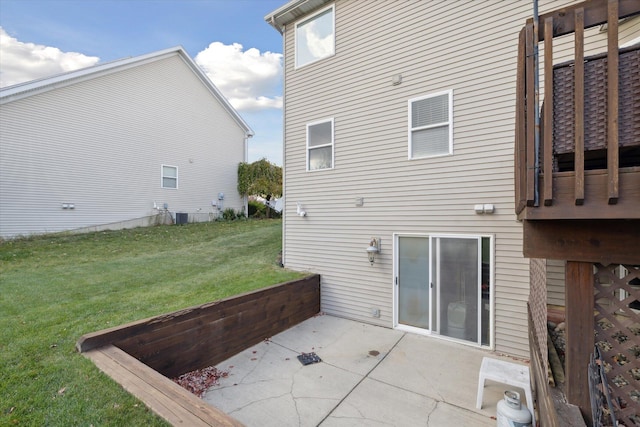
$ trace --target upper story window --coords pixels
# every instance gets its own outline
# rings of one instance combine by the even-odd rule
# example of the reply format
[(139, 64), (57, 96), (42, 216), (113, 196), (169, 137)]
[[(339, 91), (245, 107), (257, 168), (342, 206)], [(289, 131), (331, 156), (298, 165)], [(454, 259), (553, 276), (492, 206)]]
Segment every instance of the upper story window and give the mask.
[(334, 119), (327, 119), (320, 121), (307, 124), (307, 170), (310, 171), (322, 169), (329, 169), (333, 168), (334, 156), (334, 134), (333, 129)]
[(453, 151), (453, 111), (452, 106), (453, 92), (451, 90), (409, 100), (409, 159), (451, 155)]
[(178, 189), (178, 168), (174, 166), (162, 165), (162, 188)]
[(295, 43), (296, 45), (295, 63), (297, 68), (335, 54), (335, 31), (334, 6), (324, 9), (307, 19), (297, 24), (295, 33), (296, 37)]

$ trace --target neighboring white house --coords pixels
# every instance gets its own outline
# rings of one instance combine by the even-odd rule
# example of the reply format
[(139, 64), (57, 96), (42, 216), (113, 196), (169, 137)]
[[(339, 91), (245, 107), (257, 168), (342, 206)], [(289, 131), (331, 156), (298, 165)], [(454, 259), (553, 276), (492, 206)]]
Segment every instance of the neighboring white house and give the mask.
[(199, 221), (217, 217), (221, 209), (243, 210), (246, 202), (237, 193), (237, 165), (247, 159), (247, 141), (254, 133), (225, 98), (180, 46), (145, 55), (129, 58), (5, 88), (0, 90), (0, 238), (67, 230), (121, 228), (154, 223), (158, 214), (165, 216), (186, 213), (189, 221)]
[[(283, 260), (287, 268), (318, 273), (322, 276), (322, 311), (334, 315), (453, 340), (517, 356), (529, 358), (527, 330), (527, 300), (529, 293), (529, 260), (522, 256), (522, 227), (514, 213), (514, 150), (516, 65), (519, 30), (533, 13), (531, 1), (447, 1), (293, 0), (266, 16), (265, 20), (283, 34), (285, 77), (284, 185)], [(586, 49), (595, 50), (606, 47), (606, 33), (595, 29), (586, 32)], [(638, 19), (620, 24), (620, 43), (638, 36)], [(539, 0), (540, 14), (577, 2)], [(370, 263), (365, 249), (379, 249)], [(561, 57), (563, 45), (553, 52)]]

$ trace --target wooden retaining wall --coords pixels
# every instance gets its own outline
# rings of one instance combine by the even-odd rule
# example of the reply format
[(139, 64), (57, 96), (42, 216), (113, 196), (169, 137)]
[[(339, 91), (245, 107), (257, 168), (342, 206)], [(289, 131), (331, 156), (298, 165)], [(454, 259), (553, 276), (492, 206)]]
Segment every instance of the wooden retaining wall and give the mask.
[(153, 369), (170, 378), (176, 377), (184, 373), (214, 365), (265, 339), (285, 330), (319, 313), (320, 309), (320, 275), (312, 275), (305, 278), (182, 310), (83, 335), (76, 344), (78, 351), (82, 352), (108, 345), (116, 346)]
[(241, 427), (241, 423), (218, 409), (210, 405), (169, 379), (184, 373), (214, 365), (242, 351), (319, 313), (320, 309), (320, 275), (313, 275), (301, 279), (167, 314), (84, 335), (77, 342), (76, 349), (94, 362), (97, 367), (112, 378), (159, 416), (175, 426), (206, 427)]

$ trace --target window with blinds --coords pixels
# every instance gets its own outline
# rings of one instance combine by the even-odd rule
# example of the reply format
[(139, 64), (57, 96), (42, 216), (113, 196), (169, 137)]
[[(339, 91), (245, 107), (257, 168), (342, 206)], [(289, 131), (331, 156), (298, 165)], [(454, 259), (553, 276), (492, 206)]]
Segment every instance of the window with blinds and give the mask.
[(409, 159), (449, 155), (453, 154), (453, 135), (452, 90), (409, 100)]

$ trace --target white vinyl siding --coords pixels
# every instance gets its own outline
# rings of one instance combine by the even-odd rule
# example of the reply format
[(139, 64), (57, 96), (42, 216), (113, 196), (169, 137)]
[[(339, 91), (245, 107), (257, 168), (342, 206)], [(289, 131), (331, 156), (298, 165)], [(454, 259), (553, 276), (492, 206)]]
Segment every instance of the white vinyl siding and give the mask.
[[(527, 304), (529, 293), (529, 260), (522, 256), (522, 225), (516, 221), (514, 210), (514, 173), (515, 85), (518, 33), (532, 13), (531, 2), (406, 1), (336, 0), (335, 5), (337, 55), (310, 67), (295, 69), (295, 31), (285, 30), (285, 128), (284, 141), (285, 195), (283, 256), (286, 268), (319, 273), (322, 278), (322, 310), (327, 313), (388, 327), (393, 326), (393, 233), (447, 233), (493, 235), (495, 244), (495, 350), (528, 359)], [(432, 157), (427, 161), (407, 161), (408, 99), (441, 92), (452, 90), (455, 98), (453, 135), (455, 156)], [(325, 173), (307, 173), (304, 125), (321, 117), (335, 117), (336, 168)], [(371, 267), (365, 250), (372, 236), (381, 238), (381, 250)], [(594, 30), (587, 33), (587, 46), (606, 46), (606, 35)], [(576, 2), (540, 0), (541, 14)], [(495, 213), (479, 215), (473, 209), (476, 203), (494, 203)], [(302, 203), (308, 216), (296, 216), (296, 202)], [(402, 74), (402, 83), (393, 85), (393, 75)], [(372, 317), (372, 308), (380, 309), (380, 318)]]
[(307, 170), (310, 171), (325, 169), (332, 169), (334, 161), (334, 123), (333, 119), (327, 119), (307, 124)]
[(161, 184), (162, 188), (174, 189), (178, 189), (178, 168), (174, 166), (162, 165), (161, 172), (162, 176), (161, 177)]
[(296, 24), (296, 53), (295, 55), (296, 67), (300, 67), (317, 61), (335, 54), (335, 30), (334, 7), (329, 7), (304, 20)]
[(411, 159), (449, 155), (453, 153), (453, 91), (449, 91), (441, 93), (429, 95), (409, 100), (409, 158)]
[[(61, 231), (123, 222), (156, 215), (166, 202), (169, 212), (187, 212), (190, 218), (208, 219), (218, 213), (212, 209), (211, 200), (220, 192), (225, 192), (225, 207), (241, 210), (245, 203), (237, 192), (237, 164), (245, 160), (245, 132), (179, 56), (174, 55), (5, 103), (1, 107), (0, 125), (0, 235), (4, 236)], [(160, 182), (160, 166), (169, 163), (180, 170), (179, 189), (170, 191), (163, 189)], [(61, 203), (74, 203), (75, 209), (61, 209)]]

